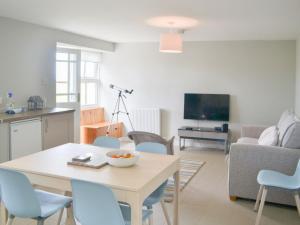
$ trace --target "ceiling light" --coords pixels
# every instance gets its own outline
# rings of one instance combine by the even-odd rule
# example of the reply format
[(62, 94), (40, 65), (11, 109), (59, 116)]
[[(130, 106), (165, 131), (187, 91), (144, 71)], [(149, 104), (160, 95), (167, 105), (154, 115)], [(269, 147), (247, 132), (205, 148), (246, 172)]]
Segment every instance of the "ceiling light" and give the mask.
[(160, 43), (159, 50), (160, 52), (173, 53), (182, 53), (183, 45), (181, 34), (183, 34), (185, 30), (189, 29), (198, 25), (198, 21), (195, 19), (187, 17), (173, 16), (163, 16), (159, 17), (155, 17), (151, 18), (146, 21), (149, 25), (162, 28), (168, 28), (170, 31), (166, 33), (162, 33), (160, 36)]
[(147, 20), (146, 23), (151, 26), (165, 28), (170, 28), (170, 22), (172, 22), (172, 28), (181, 29), (186, 29), (194, 27), (198, 25), (199, 24), (198, 20), (194, 19), (194, 18), (178, 16), (160, 16), (158, 17), (154, 17)]
[(165, 33), (161, 34), (160, 39), (160, 45), (159, 50), (160, 52), (171, 53), (182, 53), (182, 38), (180, 34), (172, 32), (168, 32), (170, 33)]

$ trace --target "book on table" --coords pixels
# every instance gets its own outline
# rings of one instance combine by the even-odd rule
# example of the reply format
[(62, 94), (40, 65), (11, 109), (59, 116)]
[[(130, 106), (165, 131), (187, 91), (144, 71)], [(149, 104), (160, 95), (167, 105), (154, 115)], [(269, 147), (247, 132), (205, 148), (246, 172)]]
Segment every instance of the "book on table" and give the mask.
[(97, 169), (102, 167), (106, 165), (107, 164), (107, 160), (105, 155), (101, 153), (96, 154), (88, 153), (86, 154), (84, 154), (73, 157), (70, 161), (67, 162), (68, 165), (80, 166), (85, 167), (93, 168)]

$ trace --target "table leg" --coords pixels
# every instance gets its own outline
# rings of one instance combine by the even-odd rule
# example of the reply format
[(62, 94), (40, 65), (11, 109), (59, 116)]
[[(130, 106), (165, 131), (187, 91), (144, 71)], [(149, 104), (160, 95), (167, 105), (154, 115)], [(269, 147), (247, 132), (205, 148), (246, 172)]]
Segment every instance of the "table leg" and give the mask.
[(130, 202), (131, 212), (131, 225), (142, 225), (142, 204), (140, 202), (139, 195), (138, 195)]
[(4, 205), (2, 201), (0, 204), (1, 204), (0, 208), (1, 206), (1, 225), (5, 225), (7, 222), (8, 218), (8, 214), (7, 210)]
[(180, 180), (179, 171), (177, 171), (174, 175), (175, 186), (174, 195), (175, 193), (174, 199), (174, 203), (173, 201), (174, 206), (173, 223), (173, 225), (179, 225), (179, 201), (180, 185)]
[(179, 150), (182, 150), (181, 143), (181, 137), (179, 137)]
[[(76, 224), (73, 213), (73, 203), (71, 206), (67, 208), (67, 214), (66, 223), (64, 224), (69, 225), (76, 225)], [(70, 196), (71, 198), (72, 194), (72, 193), (68, 191), (67, 193), (66, 191), (66, 196)]]
[(184, 145), (183, 143), (183, 148), (185, 148), (186, 143), (186, 139), (185, 138), (183, 139)]

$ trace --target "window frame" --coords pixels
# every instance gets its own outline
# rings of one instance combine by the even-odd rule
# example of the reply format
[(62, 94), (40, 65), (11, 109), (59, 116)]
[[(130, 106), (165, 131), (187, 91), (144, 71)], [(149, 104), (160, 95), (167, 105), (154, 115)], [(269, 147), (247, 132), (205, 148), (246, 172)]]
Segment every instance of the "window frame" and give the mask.
[[(85, 59), (81, 58), (81, 62), (80, 81), (81, 86), (82, 84), (85, 85), (85, 90), (84, 97), (85, 95), (84, 103), (86, 104), (82, 104), (83, 97), (83, 90), (81, 90), (81, 99), (80, 104), (82, 108), (89, 108), (97, 106), (100, 104), (100, 87), (101, 83), (100, 78), (101, 64), (101, 60), (102, 54), (100, 53), (96, 53), (100, 55), (100, 59), (99, 60), (95, 60)], [(90, 83), (94, 83), (96, 88), (95, 99), (95, 104), (87, 104), (87, 84)], [(88, 63), (94, 63), (97, 65), (97, 69), (94, 71), (96, 71), (95, 76), (92, 77), (86, 76), (86, 64)], [(89, 53), (89, 51), (83, 51), (87, 54)], [(94, 53), (95, 52), (90, 52), (92, 53)], [(83, 75), (82, 73), (83, 70)]]
[[(55, 61), (55, 88), (56, 100), (56, 104), (75, 103), (80, 101), (80, 87), (78, 87), (78, 82), (74, 80), (74, 83), (76, 91), (74, 92), (70, 92), (70, 79), (71, 81), (70, 67), (71, 63), (75, 63), (76, 68), (77, 72), (75, 73), (79, 74), (79, 78), (76, 74), (76, 79), (80, 79), (80, 72), (81, 52), (77, 50), (64, 48), (56, 48)], [(67, 81), (57, 81), (57, 72), (56, 68), (57, 66), (57, 62), (63, 62), (68, 64), (68, 76)], [(67, 93), (57, 93), (56, 83), (57, 85), (57, 83), (66, 84), (67, 84)], [(57, 53), (63, 53), (68, 54), (68, 58), (66, 59), (57, 59)], [(57, 100), (57, 96), (65, 96), (67, 97), (67, 101), (59, 102)], [(71, 54), (77, 55), (76, 56), (76, 60), (72, 60), (71, 58)]]

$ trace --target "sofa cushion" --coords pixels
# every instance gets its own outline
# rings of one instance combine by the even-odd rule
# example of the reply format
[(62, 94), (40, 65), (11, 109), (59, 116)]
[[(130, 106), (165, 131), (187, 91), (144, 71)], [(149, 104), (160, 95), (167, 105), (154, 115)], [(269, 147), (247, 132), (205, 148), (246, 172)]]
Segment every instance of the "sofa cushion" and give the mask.
[(244, 144), (256, 144), (257, 146), (258, 142), (258, 139), (254, 138), (242, 137), (238, 139), (237, 143)]
[(258, 140), (258, 144), (262, 145), (275, 146), (277, 145), (278, 141), (278, 130), (276, 126), (272, 126), (270, 127), (265, 129), (260, 136)]
[(300, 121), (295, 121), (288, 129), (285, 134), (282, 141), (282, 146), (286, 148), (290, 148), (299, 149), (300, 147)]
[(281, 118), (277, 126), (278, 128), (278, 145), (281, 146), (282, 146), (283, 137), (284, 137), (286, 133), (289, 128), (295, 121), (295, 115), (291, 113), (289, 114), (288, 114), (283, 118)]

